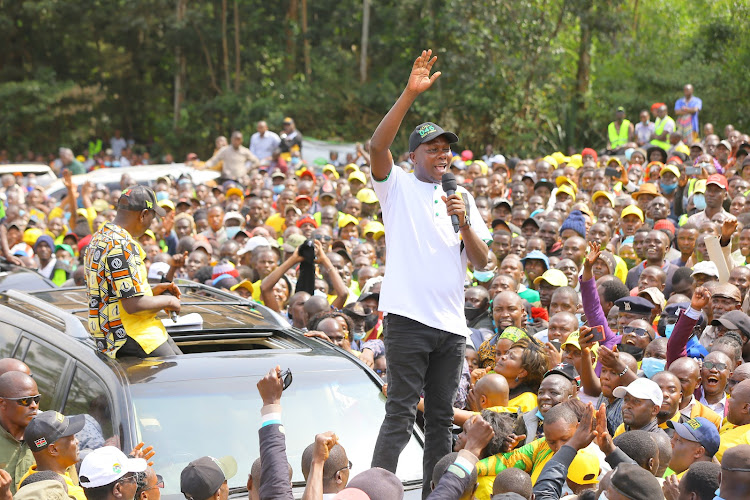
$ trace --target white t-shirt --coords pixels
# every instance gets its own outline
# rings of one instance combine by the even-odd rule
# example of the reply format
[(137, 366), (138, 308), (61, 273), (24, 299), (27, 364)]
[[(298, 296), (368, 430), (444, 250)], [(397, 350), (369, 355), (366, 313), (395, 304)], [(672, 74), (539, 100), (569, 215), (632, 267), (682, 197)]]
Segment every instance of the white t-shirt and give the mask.
[(123, 149), (127, 147), (127, 142), (123, 137), (117, 138), (113, 136), (110, 140), (110, 146), (112, 150), (112, 156), (118, 159)]
[[(460, 233), (455, 233), (442, 198), (445, 194), (440, 184), (421, 182), (412, 174), (408, 174), (394, 165), (387, 179), (381, 182), (375, 181), (373, 186), (382, 207), (386, 241), (387, 270), (382, 284), (379, 306), (379, 310), (409, 318), (425, 325), (462, 336), (469, 336), (464, 313), (464, 281), (467, 264), (466, 249), (462, 249)], [(456, 191), (462, 194), (467, 202), (472, 228), (483, 241), (491, 241), (491, 236), (476, 207), (473, 197), (464, 188), (460, 187)]]

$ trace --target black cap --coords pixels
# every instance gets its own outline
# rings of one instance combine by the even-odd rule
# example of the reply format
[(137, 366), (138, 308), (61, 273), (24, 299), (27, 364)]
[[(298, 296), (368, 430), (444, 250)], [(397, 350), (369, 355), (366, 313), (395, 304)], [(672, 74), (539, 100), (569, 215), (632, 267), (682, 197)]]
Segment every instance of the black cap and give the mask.
[(510, 227), (507, 223), (507, 222), (501, 219), (494, 219), (491, 224), (491, 229), (492, 227), (493, 232), (496, 231), (496, 228), (500, 227), (501, 229), (510, 233), (512, 233), (512, 231)]
[(459, 138), (455, 133), (447, 132), (439, 126), (431, 122), (426, 122), (417, 126), (414, 131), (410, 134), (409, 141), (409, 152), (415, 151), (418, 146), (426, 142), (428, 142), (440, 136), (445, 135), (449, 143), (452, 144), (459, 142)]
[(36, 415), (27, 426), (24, 433), (24, 440), (28, 445), (32, 452), (38, 452), (46, 448), (61, 438), (71, 436), (79, 432), (83, 429), (85, 422), (85, 418), (82, 414), (70, 417), (65, 416), (55, 411), (46, 411)]
[(619, 312), (646, 315), (650, 315), (655, 305), (650, 301), (642, 297), (634, 296), (627, 296), (617, 300), (614, 304), (618, 307)]
[(154, 210), (158, 216), (163, 217), (166, 213), (164, 209), (157, 204), (156, 196), (152, 190), (146, 187), (140, 185), (136, 185), (129, 188), (122, 192), (118, 202), (118, 209), (122, 209), (131, 211)]
[(580, 377), (577, 371), (573, 365), (568, 363), (560, 363), (545, 373), (543, 379), (550, 375), (558, 374), (564, 377), (573, 382), (578, 386), (580, 386)]
[(750, 338), (750, 317), (741, 311), (737, 310), (733, 310), (723, 314), (721, 318), (711, 322), (714, 325), (720, 324), (729, 330), (737, 330), (746, 338)]
[(182, 471), (180, 478), (180, 489), (186, 498), (194, 500), (204, 500), (209, 498), (216, 493), (224, 482), (232, 478), (237, 473), (237, 464), (234, 458), (230, 456), (223, 457), (219, 459), (208, 456), (204, 456), (189, 463)]
[(652, 474), (636, 464), (621, 463), (615, 470), (611, 478), (611, 485), (615, 490), (626, 498), (633, 500), (650, 500), (663, 498), (662, 490), (658, 481)]

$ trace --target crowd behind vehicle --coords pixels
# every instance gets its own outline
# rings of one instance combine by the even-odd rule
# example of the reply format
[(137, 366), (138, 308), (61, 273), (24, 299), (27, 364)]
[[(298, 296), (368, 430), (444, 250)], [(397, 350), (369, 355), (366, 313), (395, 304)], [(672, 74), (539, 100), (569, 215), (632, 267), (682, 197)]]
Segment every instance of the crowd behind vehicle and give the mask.
[[(455, 450), (438, 463), (432, 477), (433, 490), (422, 494), (433, 499), (569, 498), (688, 499), (742, 499), (750, 489), (750, 332), (750, 198), (750, 137), (727, 125), (720, 139), (709, 123), (699, 130), (698, 113), (702, 106), (689, 84), (674, 107), (677, 121), (669, 117), (667, 104), (655, 103), (633, 126), (618, 107), (604, 150), (521, 159), (496, 153), (490, 144), (481, 153), (454, 151), (448, 168), (471, 195), (492, 236), (487, 266), (465, 271), (465, 313), (468, 332), (466, 357), (454, 408)], [(108, 143), (92, 142), (79, 158), (64, 147), (53, 160), (30, 152), (16, 159), (48, 164), (63, 186), (55, 197), (30, 174), (0, 176), (2, 254), (10, 263), (36, 270), (60, 287), (86, 286), (84, 255), (98, 229), (115, 218), (120, 199), (138, 183), (149, 184), (163, 213), (139, 239), (152, 287), (178, 279), (199, 282), (265, 305), (306, 335), (329, 342), (357, 357), (387, 382), (383, 316), (378, 309), (388, 238), (370, 171), (368, 141), (341, 159), (337, 154), (308, 163), (301, 159), (302, 135), (287, 117), (278, 136), (262, 121), (248, 142), (238, 131), (216, 139), (214, 154), (203, 162), (191, 152), (183, 163), (192, 170), (173, 173), (171, 156), (162, 157), (151, 181), (125, 172), (116, 185), (93, 182), (91, 171), (129, 167), (151, 168), (149, 155), (115, 133)], [(10, 358), (0, 360), (1, 494), (25, 498), (157, 498), (162, 485), (158, 451), (139, 446), (127, 458), (114, 442), (79, 456), (83, 433), (97, 432), (83, 416), (40, 411), (40, 395), (28, 367)], [(375, 467), (350, 478), (351, 464), (335, 430), (313, 436), (300, 464), (287, 463), (281, 414), (285, 375), (277, 366), (257, 384), (262, 401), (259, 457), (246, 473), (249, 499), (292, 498), (291, 471), (300, 468), (307, 482), (303, 498), (399, 499), (404, 495), (402, 482), (392, 473)], [(235, 458), (196, 457), (181, 474), (180, 491), (193, 500), (229, 497), (228, 482), (238, 472)], [(412, 172), (409, 154), (394, 154), (394, 167)], [(216, 172), (207, 180), (196, 180), (206, 172)]]

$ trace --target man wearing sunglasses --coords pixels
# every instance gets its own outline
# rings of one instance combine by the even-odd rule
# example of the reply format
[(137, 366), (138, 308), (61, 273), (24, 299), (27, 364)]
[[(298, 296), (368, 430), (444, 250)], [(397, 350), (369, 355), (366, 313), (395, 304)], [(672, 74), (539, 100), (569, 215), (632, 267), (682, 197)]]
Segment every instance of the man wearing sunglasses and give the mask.
[(164, 487), (164, 481), (162, 476), (155, 473), (152, 467), (148, 467), (144, 473), (138, 473), (144, 476), (143, 480), (136, 491), (135, 500), (159, 500), (161, 497), (161, 491)]
[(162, 323), (156, 316), (161, 310), (180, 313), (179, 289), (174, 283), (163, 283), (150, 287), (147, 278), (147, 272), (144, 262), (146, 255), (136, 240), (150, 227), (155, 217), (165, 215), (164, 209), (158, 205), (155, 195), (150, 189), (137, 185), (124, 191), (119, 199), (117, 214), (114, 221), (105, 223), (93, 236), (84, 256), (86, 281), (88, 286), (89, 316), (88, 327), (100, 351), (110, 357), (127, 356), (145, 357), (178, 354), (180, 351), (168, 335)]
[(36, 464), (30, 467), (24, 477), (18, 480), (19, 485), (27, 476), (43, 471), (52, 471), (63, 477), (67, 486), (68, 494), (78, 500), (86, 500), (83, 489), (71, 477), (68, 472), (69, 467), (74, 466), (78, 460), (79, 447), (75, 434), (82, 430), (86, 421), (83, 415), (68, 417), (54, 411), (47, 411), (37, 415), (28, 425), (24, 433), (24, 440), (32, 451)]
[(19, 480), (35, 462), (31, 451), (27, 443), (23, 438), (25, 430), (37, 413), (39, 408), (40, 395), (35, 381), (27, 374), (15, 371), (11, 371), (0, 376), (0, 468), (5, 469), (13, 479), (11, 486), (11, 493), (15, 494)]

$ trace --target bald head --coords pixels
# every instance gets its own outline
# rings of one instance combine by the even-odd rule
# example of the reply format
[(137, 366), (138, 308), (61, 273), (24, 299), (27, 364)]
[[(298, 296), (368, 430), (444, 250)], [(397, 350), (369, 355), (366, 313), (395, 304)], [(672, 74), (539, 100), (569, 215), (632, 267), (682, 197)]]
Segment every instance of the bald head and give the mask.
[[(680, 373), (684, 373), (698, 380), (700, 376), (700, 371), (698, 363), (694, 358), (688, 357), (683, 357), (677, 359), (670, 364), (669, 371), (679, 376), (680, 376)], [(748, 373), (750, 376), (750, 367)]]
[(747, 492), (750, 488), (750, 474), (746, 471), (750, 470), (750, 445), (742, 444), (729, 448), (724, 454), (721, 461), (721, 476), (720, 489), (718, 497), (723, 498), (746, 498)]
[(21, 372), (31, 376), (31, 372), (29, 367), (26, 364), (19, 360), (14, 358), (2, 358), (0, 361), (0, 375), (4, 374), (8, 372), (15, 371)]
[(735, 386), (732, 392), (732, 399), (739, 403), (744, 404), (750, 403), (750, 380), (744, 380)]
[(477, 396), (481, 397), (484, 396), (485, 400), (482, 409), (498, 406), (507, 406), (509, 395), (509, 389), (507, 381), (502, 375), (492, 373), (484, 376), (475, 384), (474, 390)]
[(11, 398), (22, 397), (30, 395), (34, 395), (38, 392), (36, 383), (32, 377), (25, 373), (17, 371), (11, 371), (0, 375), (0, 398)]

